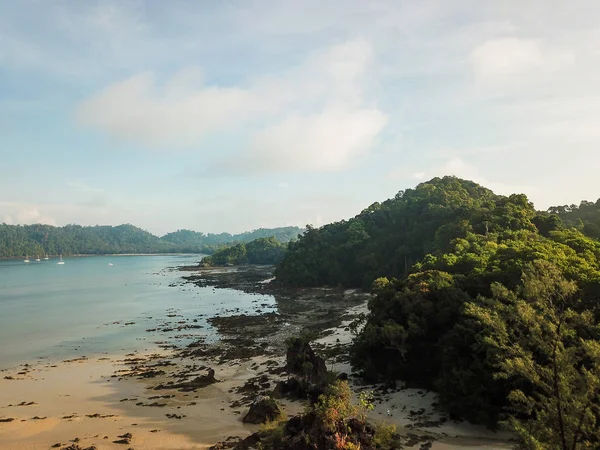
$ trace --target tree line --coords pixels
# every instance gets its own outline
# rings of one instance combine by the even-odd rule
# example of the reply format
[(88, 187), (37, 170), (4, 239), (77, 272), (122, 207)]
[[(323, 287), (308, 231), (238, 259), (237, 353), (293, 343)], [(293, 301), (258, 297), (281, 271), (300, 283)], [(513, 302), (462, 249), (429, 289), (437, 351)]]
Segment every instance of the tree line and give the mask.
[(273, 236), (279, 240), (286, 241), (297, 237), (303, 231), (297, 227), (288, 227), (269, 229), (260, 229), (235, 235), (227, 233), (215, 234), (205, 234), (187, 230), (181, 230), (158, 237), (142, 229), (129, 224), (116, 226), (91, 226), (69, 225), (58, 227), (40, 224), (28, 225), (8, 225), (3, 222), (0, 226), (0, 257), (21, 257), (27, 255), (88, 254), (158, 253), (212, 253), (226, 246), (241, 242), (248, 242), (260, 237)]

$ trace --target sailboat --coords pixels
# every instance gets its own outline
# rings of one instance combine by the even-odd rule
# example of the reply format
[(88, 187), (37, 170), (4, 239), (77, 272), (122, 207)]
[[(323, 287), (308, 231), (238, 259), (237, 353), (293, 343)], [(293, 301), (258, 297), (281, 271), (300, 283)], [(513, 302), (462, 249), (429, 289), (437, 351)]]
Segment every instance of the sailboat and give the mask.
[(62, 254), (60, 254), (60, 258), (59, 262), (56, 263), (59, 265), (63, 265), (66, 263), (63, 261)]
[(28, 256), (27, 254), (25, 260), (24, 258), (24, 263), (29, 263), (30, 261), (28, 257)]
[(36, 259), (36, 262), (40, 262), (40, 259), (39, 254)]
[(44, 260), (49, 260), (49, 259), (47, 252), (44, 258)]

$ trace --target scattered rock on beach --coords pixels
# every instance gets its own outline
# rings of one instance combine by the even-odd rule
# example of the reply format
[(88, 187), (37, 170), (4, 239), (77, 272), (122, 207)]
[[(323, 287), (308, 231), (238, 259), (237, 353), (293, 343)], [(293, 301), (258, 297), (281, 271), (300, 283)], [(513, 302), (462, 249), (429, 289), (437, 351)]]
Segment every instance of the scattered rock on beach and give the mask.
[[(62, 449), (63, 450), (98, 450), (96, 446), (94, 445), (87, 447), (83, 448), (76, 444), (72, 444)], [(55, 444), (51, 447), (57, 447), (57, 445), (59, 446), (62, 444)]]

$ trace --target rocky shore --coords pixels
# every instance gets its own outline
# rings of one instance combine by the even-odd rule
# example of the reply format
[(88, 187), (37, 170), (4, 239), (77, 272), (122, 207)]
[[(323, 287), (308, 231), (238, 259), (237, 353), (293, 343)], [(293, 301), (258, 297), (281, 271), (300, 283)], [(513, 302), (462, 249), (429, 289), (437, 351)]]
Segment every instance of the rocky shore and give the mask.
[[(229, 310), (205, 319), (217, 333), (218, 339), (208, 338), (195, 318), (180, 318), (175, 310), (159, 321), (165, 336), (150, 351), (91, 358), (85, 357), (56, 363), (41, 361), (0, 373), (0, 449), (26, 448), (93, 449), (197, 449), (237, 442), (258, 431), (257, 419), (246, 419), (252, 406), (271, 396), (290, 377), (286, 351), (289, 338), (302, 335), (311, 337), (314, 349), (329, 369), (345, 374), (355, 392), (370, 390), (375, 391), (375, 408), (370, 414), (372, 419), (396, 424), (404, 439), (404, 448), (478, 448), (499, 449), (510, 448), (508, 436), (496, 435), (484, 429), (453, 421), (435, 409), (435, 394), (418, 390), (365, 385), (352, 372), (348, 362), (348, 346), (351, 339), (349, 323), (366, 310), (368, 295), (358, 291), (338, 289), (288, 289), (272, 284), (272, 267), (241, 267), (206, 269), (182, 267), (183, 283), (218, 289), (234, 289), (257, 295), (256, 309), (252, 313)], [(282, 398), (279, 402), (284, 416), (292, 417), (304, 408), (303, 402)], [(277, 308), (261, 302), (259, 294), (272, 295)]]

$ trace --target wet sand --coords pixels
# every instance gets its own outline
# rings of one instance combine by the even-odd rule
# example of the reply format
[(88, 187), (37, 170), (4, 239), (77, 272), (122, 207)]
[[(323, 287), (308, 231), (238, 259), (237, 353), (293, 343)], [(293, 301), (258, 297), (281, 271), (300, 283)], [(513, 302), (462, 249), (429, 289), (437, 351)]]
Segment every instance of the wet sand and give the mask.
[[(236, 435), (243, 436), (255, 431), (258, 427), (242, 424), (240, 417), (229, 406), (229, 402), (241, 396), (227, 393), (230, 388), (255, 374), (247, 365), (217, 367), (215, 371), (217, 379), (224, 381), (190, 393), (153, 392), (147, 384), (136, 379), (119, 379), (113, 376), (115, 371), (123, 369), (122, 358), (89, 359), (53, 364), (33, 365), (27, 375), (18, 375), (16, 371), (2, 372), (2, 377), (9, 376), (15, 379), (0, 379), (0, 419), (14, 418), (13, 422), (0, 422), (0, 449), (33, 449), (48, 448), (59, 442), (61, 448), (75, 442), (83, 448), (94, 445), (101, 449), (122, 449), (127, 446), (114, 442), (127, 432), (133, 435), (130, 446), (136, 449), (204, 449), (225, 436)], [(148, 398), (163, 395), (176, 395), (160, 402), (166, 406), (146, 406), (156, 402)], [(181, 419), (168, 419), (166, 413), (185, 417)]]

